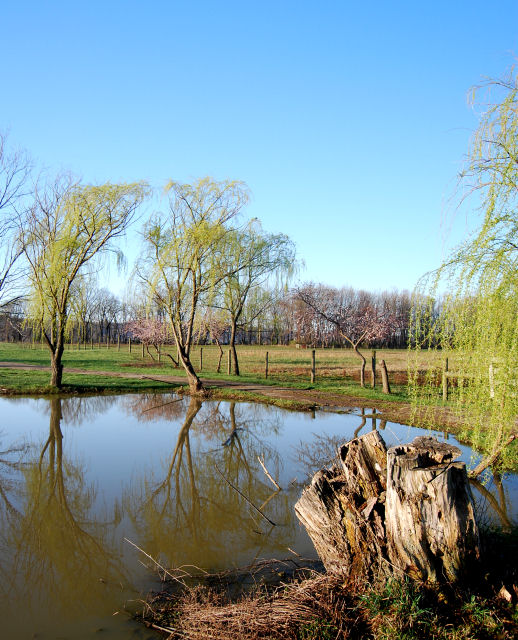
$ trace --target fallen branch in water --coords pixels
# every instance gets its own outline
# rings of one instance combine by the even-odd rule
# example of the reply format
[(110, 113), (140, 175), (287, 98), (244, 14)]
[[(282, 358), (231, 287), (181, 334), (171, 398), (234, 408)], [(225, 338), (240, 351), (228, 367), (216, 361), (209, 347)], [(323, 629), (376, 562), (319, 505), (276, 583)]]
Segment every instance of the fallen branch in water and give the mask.
[(254, 508), (267, 522), (273, 526), (277, 524), (272, 521), (262, 512), (260, 508), (259, 508), (251, 502), (249, 498), (245, 495), (227, 479), (217, 466), (218, 465), (214, 465), (215, 468), (228, 485), (237, 492), (240, 496), (244, 498), (248, 504)]
[(472, 470), (468, 474), (469, 479), (477, 478), (481, 474), (488, 468), (493, 465), (500, 456), (506, 447), (517, 438), (518, 438), (518, 434), (511, 434), (499, 448), (491, 455), (485, 458)]
[[(124, 541), (125, 541), (134, 547), (149, 559), (160, 570), (158, 571), (164, 574), (160, 576), (163, 581), (165, 576), (178, 583), (182, 586), (187, 587), (183, 580), (184, 577), (191, 577), (191, 574), (180, 568), (182, 571), (183, 575), (179, 577), (175, 575), (166, 569), (155, 559), (136, 544), (130, 540), (124, 537)], [(193, 567), (201, 571), (203, 571), (197, 567)], [(179, 569), (175, 570), (179, 572)]]
[(181, 402), (184, 398), (180, 398), (167, 402), (144, 410), (143, 409), (141, 413), (143, 413), (155, 410), (169, 405), (177, 402)]
[(279, 491), (282, 489), (279, 485), (273, 478), (268, 471), (263, 461), (258, 455), (257, 458), (266, 476)]

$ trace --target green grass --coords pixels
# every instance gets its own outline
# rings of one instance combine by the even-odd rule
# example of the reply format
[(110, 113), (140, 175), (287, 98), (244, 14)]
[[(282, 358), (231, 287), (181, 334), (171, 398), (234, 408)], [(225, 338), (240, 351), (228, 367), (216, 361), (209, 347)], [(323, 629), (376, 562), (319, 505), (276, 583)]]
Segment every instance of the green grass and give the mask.
[[(163, 390), (166, 384), (147, 379), (127, 379), (115, 377), (64, 373), (62, 393), (119, 393)], [(45, 371), (35, 371), (8, 369), (0, 368), (0, 389), (3, 393), (37, 395), (55, 393), (55, 389), (49, 387), (49, 373)]]
[(380, 587), (369, 589), (359, 598), (358, 611), (371, 624), (372, 640), (477, 640), (515, 637), (516, 628), (516, 606), (507, 604), (494, 595), (489, 597), (479, 594), (475, 595), (469, 591), (458, 590), (449, 594), (421, 586), (406, 578), (401, 580), (391, 579)]
[[(358, 360), (350, 350), (340, 349), (319, 349), (316, 356), (317, 367), (315, 384), (310, 384), (311, 351), (279, 346), (258, 347), (238, 346), (241, 373), (240, 377), (216, 372), (218, 357), (218, 348), (213, 346), (203, 346), (203, 371), (199, 371), (201, 347), (194, 347), (191, 356), (193, 364), (202, 377), (218, 380), (231, 380), (246, 383), (271, 385), (357, 396), (373, 400), (386, 399), (379, 387), (373, 391), (369, 386), (361, 388), (356, 379), (359, 371)], [(150, 388), (150, 382), (127, 379), (113, 380), (99, 375), (94, 382), (86, 377), (67, 373), (67, 369), (74, 368), (92, 371), (133, 373), (146, 376), (165, 375), (184, 377), (183, 369), (173, 367), (163, 350), (161, 364), (146, 355), (143, 359), (140, 345), (133, 345), (131, 354), (125, 344), (118, 350), (116, 346), (91, 349), (89, 345), (87, 349), (67, 348), (63, 356), (64, 374), (64, 384), (69, 387), (88, 387), (125, 389)], [(0, 343), (0, 361), (36, 365), (49, 366), (48, 350), (38, 345), (21, 345), (17, 343)], [(10, 371), (3, 368), (0, 372), (0, 386), (13, 392), (26, 392), (48, 386), (48, 372), (32, 371)], [(378, 351), (378, 362), (383, 356), (392, 370), (392, 376), (403, 376), (406, 370), (407, 351)], [(398, 384), (393, 381), (391, 400), (407, 401), (405, 384)], [(269, 378), (264, 378), (264, 362), (266, 350), (269, 355)], [(221, 369), (226, 372), (228, 350), (226, 348)], [(168, 348), (169, 352), (174, 354), (174, 349)]]

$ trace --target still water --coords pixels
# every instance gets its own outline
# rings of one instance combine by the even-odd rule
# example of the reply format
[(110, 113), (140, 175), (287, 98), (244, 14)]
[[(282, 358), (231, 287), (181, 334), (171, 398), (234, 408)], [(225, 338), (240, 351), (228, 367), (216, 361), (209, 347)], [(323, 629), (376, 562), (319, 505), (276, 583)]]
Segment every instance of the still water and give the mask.
[[(304, 557), (316, 557), (311, 543), (297, 521), (292, 508), (310, 474), (329, 459), (336, 444), (378, 427), (388, 445), (409, 441), (425, 431), (361, 415), (360, 409), (341, 414), (327, 413), (301, 414), (256, 404), (200, 401), (167, 394), (57, 399), (0, 399), (0, 549), (1, 639), (148, 639), (160, 637), (130, 619), (146, 592), (161, 586), (148, 558), (135, 545), (164, 566), (211, 571), (249, 564), (260, 559), (293, 557), (292, 550)], [(518, 477), (509, 474), (503, 478), (491, 478), (474, 492), (485, 518), (504, 525), (518, 519)], [(233, 487), (237, 488), (276, 525), (270, 526)], [(277, 491), (262, 469), (259, 458), (283, 490)], [(472, 450), (461, 446), (464, 461), (471, 462)]]

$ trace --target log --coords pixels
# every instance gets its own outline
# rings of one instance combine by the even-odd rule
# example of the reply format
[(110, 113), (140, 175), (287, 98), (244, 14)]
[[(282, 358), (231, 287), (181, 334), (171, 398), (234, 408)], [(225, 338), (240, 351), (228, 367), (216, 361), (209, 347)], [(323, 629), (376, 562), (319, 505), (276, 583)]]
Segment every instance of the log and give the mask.
[(296, 515), (305, 527), (327, 571), (353, 578), (400, 576), (404, 573), (415, 579), (436, 582), (461, 580), (481, 553), (471, 493), (464, 463), (453, 462), (461, 450), (431, 438), (416, 438), (413, 443), (388, 449), (378, 431), (372, 431), (340, 447), (336, 462), (331, 468), (318, 471), (295, 506)]

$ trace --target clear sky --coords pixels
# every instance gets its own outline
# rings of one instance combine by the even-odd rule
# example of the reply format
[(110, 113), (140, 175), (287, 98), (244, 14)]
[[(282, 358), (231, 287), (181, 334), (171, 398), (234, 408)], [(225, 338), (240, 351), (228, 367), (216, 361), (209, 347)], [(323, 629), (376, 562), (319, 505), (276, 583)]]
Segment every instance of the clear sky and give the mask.
[[(9, 131), (11, 142), (27, 148), (40, 164), (53, 170), (70, 169), (89, 182), (148, 180), (158, 188), (170, 178), (185, 181), (206, 175), (246, 181), (253, 193), (247, 216), (260, 218), (266, 230), (290, 234), (306, 264), (300, 279), (378, 290), (412, 288), (421, 274), (439, 264), (448, 246), (458, 241), (471, 223), (459, 215), (450, 233), (442, 218), (477, 119), (466, 100), (467, 90), (484, 76), (501, 76), (518, 53), (518, 0), (438, 0), (430, 2), (374, 0), (370, 2), (254, 0), (128, 1), (95, 0), (70, 2), (2, 0), (0, 130)], [(135, 239), (126, 246), (131, 261), (135, 247)]]

